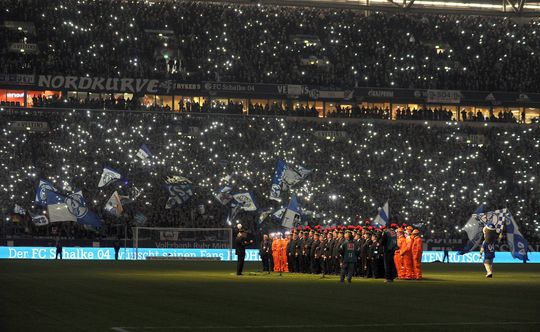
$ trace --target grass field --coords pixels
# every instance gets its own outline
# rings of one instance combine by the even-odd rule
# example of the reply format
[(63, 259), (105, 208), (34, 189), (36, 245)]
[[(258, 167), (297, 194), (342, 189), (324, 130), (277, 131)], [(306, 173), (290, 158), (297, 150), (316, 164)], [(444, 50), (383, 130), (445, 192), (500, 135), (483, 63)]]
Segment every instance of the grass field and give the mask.
[(187, 331), (283, 331), (287, 330), (306, 331), (442, 331), (540, 331), (540, 265), (525, 264), (495, 265), (494, 279), (485, 279), (482, 265), (449, 265), (436, 264), (424, 265), (424, 281), (398, 281), (387, 285), (381, 280), (354, 279), (352, 284), (339, 284), (337, 276), (324, 279), (311, 275), (265, 274), (258, 272), (259, 264), (248, 263), (246, 275), (239, 277), (233, 274), (235, 263), (216, 262), (128, 261), (26, 261), (2, 260), (0, 264), (0, 331)]

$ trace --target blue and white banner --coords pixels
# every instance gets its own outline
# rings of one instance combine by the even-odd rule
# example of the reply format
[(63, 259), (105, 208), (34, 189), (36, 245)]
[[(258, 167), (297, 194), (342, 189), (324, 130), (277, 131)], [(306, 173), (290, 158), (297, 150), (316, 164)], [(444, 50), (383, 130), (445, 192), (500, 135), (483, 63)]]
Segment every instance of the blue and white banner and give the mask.
[(245, 192), (243, 193), (237, 193), (233, 195), (233, 197), (236, 202), (240, 207), (242, 210), (247, 211), (255, 211), (258, 209), (257, 208), (254, 197), (252, 192)]
[(143, 161), (143, 163), (148, 163), (153, 156), (148, 147), (143, 143), (140, 147), (136, 155), (137, 157)]
[(80, 190), (68, 195), (64, 195), (57, 192), (47, 191), (47, 205), (49, 213), (50, 222), (55, 222), (70, 221), (77, 222), (81, 224), (93, 227), (101, 227), (101, 220), (95, 213), (89, 210)]
[(279, 202), (281, 201), (281, 196), (280, 198), (282, 188), (283, 176), (284, 170), (285, 172), (286, 165), (285, 161), (281, 159), (279, 159), (277, 163), (272, 181), (270, 196), (270, 198)]
[(13, 211), (13, 213), (21, 215), (26, 215), (27, 211), (21, 206), (17, 204), (15, 204)]
[(482, 242), (483, 236), (483, 228), (485, 225), (480, 220), (476, 218), (477, 215), (483, 212), (483, 204), (481, 204), (471, 216), (467, 222), (462, 229), (466, 232), (468, 237), (468, 241), (464, 248), (458, 253), (463, 254), (468, 252), (474, 250), (479, 247)]
[(30, 212), (31, 217), (33, 222), (35, 226), (39, 227), (40, 226), (45, 226), (49, 224), (49, 222), (46, 216), (42, 215), (37, 215)]
[(527, 252), (528, 248), (528, 243), (521, 234), (511, 212), (507, 208), (481, 213), (474, 213), (463, 229), (468, 233), (469, 241), (465, 249), (459, 252), (464, 253), (475, 248), (481, 243), (483, 236), (482, 230), (485, 225), (492, 224), (498, 233), (506, 232), (507, 240), (513, 257), (520, 260), (527, 260), (528, 258)]
[(283, 173), (283, 183), (282, 188), (285, 190), (295, 185), (305, 179), (308, 175), (312, 173), (312, 171), (298, 165), (292, 168), (286, 164), (285, 170)]
[(286, 228), (295, 228), (304, 224), (302, 222), (301, 210), (296, 195), (293, 195), (286, 210), (285, 210), (282, 221), (282, 226)]
[(527, 254), (528, 247), (528, 243), (520, 232), (516, 223), (511, 213), (508, 211), (505, 219), (506, 225), (507, 240), (511, 250), (512, 256), (517, 259), (522, 260), (528, 260), (528, 252)]
[(214, 196), (222, 205), (226, 206), (233, 200), (233, 196), (231, 193), (233, 187), (229, 186), (224, 186), (224, 187), (220, 189), (216, 192), (215, 191)]
[(59, 191), (49, 182), (44, 180), (40, 180), (38, 187), (36, 190), (35, 195), (35, 204), (39, 206), (45, 207), (47, 204), (47, 199), (46, 192), (47, 190), (54, 191), (54, 192)]
[(123, 207), (122, 205), (121, 198), (117, 191), (115, 191), (111, 196), (107, 202), (104, 208), (105, 211), (109, 213), (118, 217), (122, 215), (123, 211)]
[(376, 225), (380, 227), (388, 225), (389, 219), (389, 205), (387, 200), (386, 202), (383, 207), (384, 208), (379, 208), (378, 216), (374, 219), (373, 223)]
[[(121, 248), (119, 254), (119, 260), (144, 260), (149, 257), (163, 257), (167, 258), (174, 257), (197, 258), (218, 258), (224, 261), (236, 261), (237, 259), (234, 250), (222, 249), (192, 249), (170, 248), (127, 248)], [(0, 259), (54, 259), (56, 251), (55, 247), (15, 247), (11, 246), (7, 247), (0, 247)], [(63, 259), (72, 260), (114, 260), (114, 248), (79, 247), (63, 247)], [(449, 251), (449, 263), (466, 263), (481, 264), (483, 261), (478, 252), (471, 252), (464, 255), (460, 255), (455, 251)], [(445, 253), (441, 251), (424, 251), (422, 255), (422, 262), (426, 263), (441, 262)], [(510, 252), (497, 252), (494, 263), (522, 263), (522, 261), (514, 259)], [(260, 261), (259, 249), (246, 249), (246, 261)], [(529, 263), (540, 263), (540, 252), (529, 252)], [(483, 269), (479, 266), (479, 277), (483, 277)]]
[(118, 172), (108, 167), (104, 167), (98, 186), (100, 188), (108, 185), (109, 184), (113, 183), (117, 180), (121, 179), (121, 174)]
[[(49, 218), (51, 223), (55, 222), (59, 222), (70, 221), (76, 222), (77, 218), (75, 214), (71, 212), (73, 209), (73, 205), (70, 210), (67, 203), (68, 197), (64, 195), (54, 191), (46, 190), (46, 199)], [(72, 199), (69, 203), (74, 203)], [(76, 210), (79, 211), (79, 209)]]
[(169, 195), (165, 208), (170, 209), (176, 206), (181, 206), (189, 200), (193, 194), (191, 184), (170, 184), (164, 185)]

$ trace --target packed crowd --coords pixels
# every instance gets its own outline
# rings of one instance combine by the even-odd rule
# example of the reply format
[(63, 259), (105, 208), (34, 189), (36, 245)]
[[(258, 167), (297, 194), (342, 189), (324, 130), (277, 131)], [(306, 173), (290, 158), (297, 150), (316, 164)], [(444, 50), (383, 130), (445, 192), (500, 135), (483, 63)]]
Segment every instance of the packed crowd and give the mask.
[(319, 226), (294, 229), (283, 238), (281, 233), (273, 233), (264, 237), (260, 244), (259, 251), (264, 271), (316, 274), (321, 274), (323, 278), (327, 275), (341, 274), (343, 283), (346, 274), (350, 283), (353, 276), (367, 278), (385, 278), (386, 282), (391, 282), (396, 278), (406, 280), (422, 280), (421, 260), (423, 248), (419, 230), (405, 224), (400, 227), (394, 223), (386, 227), (373, 227), (367, 221), (364, 226), (353, 226), (325, 227)]
[[(137, 212), (146, 215), (146, 226), (189, 227), (227, 227), (228, 210), (214, 198), (214, 194), (223, 184), (223, 178), (232, 175), (236, 192), (253, 191), (259, 210), (287, 205), (289, 195), (295, 193), (303, 210), (312, 212), (304, 218), (310, 224), (335, 225), (359, 225), (376, 216), (378, 207), (389, 201), (391, 215), (395, 222), (416, 225), (426, 237), (461, 237), (460, 228), (481, 203), (486, 202), (485, 210), (508, 207), (515, 216), (525, 237), (531, 240), (538, 237), (540, 208), (539, 204), (540, 134), (538, 127), (505, 126), (480, 128), (453, 124), (396, 123), (390, 124), (365, 122), (343, 123), (338, 120), (322, 122), (306, 118), (297, 120), (267, 117), (237, 117), (145, 112), (130, 112), (3, 110), (0, 119), (2, 128), (0, 197), (4, 214), (9, 218), (15, 204), (36, 213), (41, 211), (34, 203), (34, 193), (40, 179), (48, 180), (62, 190), (81, 189), (88, 204), (103, 220), (103, 226), (98, 232), (68, 222), (37, 227), (27, 217), (17, 223), (6, 221), (0, 230), (9, 235), (50, 235), (53, 231), (70, 237), (115, 236), (127, 226), (133, 226)], [(268, 198), (275, 164), (281, 157), (290, 165), (300, 165), (314, 171), (305, 181), (284, 194), (282, 204)], [(194, 196), (180, 208), (165, 209), (167, 194), (163, 189), (163, 178), (171, 175), (181, 175), (193, 182)], [(131, 185), (141, 189), (143, 194), (119, 218), (104, 212), (102, 208), (114, 190), (121, 192)], [(279, 222), (268, 218), (261, 222), (257, 212), (243, 212), (237, 217), (252, 233), (280, 228)], [(15, 120), (47, 121), (49, 132), (20, 132), (7, 124)], [(126, 179), (106, 188), (97, 187), (104, 166), (113, 167)], [(154, 154), (155, 166), (146, 169), (134, 155), (144, 142)]]
[(26, 27), (19, 31), (5, 26), (1, 28), (0, 44), (7, 46), (11, 43), (37, 44), (38, 52), (13, 53), (5, 52), (0, 56), (0, 73), (23, 73), (160, 78), (168, 77), (191, 82), (212, 81), (284, 83), (311, 84), (342, 87), (367, 86), (402, 87), (474, 90), (537, 91), (540, 84), (540, 35), (537, 21), (524, 22), (502, 17), (491, 17), (371, 12), (325, 8), (313, 8), (178, 1), (56, 0), (50, 1), (26, 0), (1, 0), (0, 21), (22, 21), (34, 24), (35, 30)]

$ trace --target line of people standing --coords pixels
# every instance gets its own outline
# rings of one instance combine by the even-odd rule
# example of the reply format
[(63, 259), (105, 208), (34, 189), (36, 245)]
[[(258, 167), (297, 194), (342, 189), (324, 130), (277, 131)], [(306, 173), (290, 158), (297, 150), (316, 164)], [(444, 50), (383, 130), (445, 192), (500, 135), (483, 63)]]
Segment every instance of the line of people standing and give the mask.
[(393, 223), (390, 227), (377, 228), (370, 226), (328, 228), (324, 230), (318, 226), (314, 228), (294, 229), (283, 238), (280, 232), (264, 236), (259, 249), (264, 271), (312, 274), (321, 274), (322, 278), (328, 275), (342, 275), (342, 280), (346, 274), (348, 281), (351, 276), (367, 278), (384, 278), (389, 283), (396, 278), (405, 280), (416, 279), (422, 279), (421, 265), (422, 249), (422, 239), (419, 235), (419, 231), (408, 225), (405, 229)]

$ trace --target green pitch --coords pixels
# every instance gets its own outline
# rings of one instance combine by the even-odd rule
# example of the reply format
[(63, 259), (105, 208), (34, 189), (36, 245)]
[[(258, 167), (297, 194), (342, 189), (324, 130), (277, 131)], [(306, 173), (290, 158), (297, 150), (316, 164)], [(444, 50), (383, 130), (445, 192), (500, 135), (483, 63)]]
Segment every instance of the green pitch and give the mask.
[(494, 279), (485, 279), (482, 265), (450, 265), (434, 264), (424, 265), (424, 281), (398, 281), (387, 285), (381, 280), (354, 279), (352, 284), (340, 284), (337, 277), (322, 279), (313, 275), (266, 274), (258, 272), (259, 264), (247, 264), (246, 275), (240, 277), (234, 276), (235, 263), (151, 261), (132, 262), (86, 261), (14, 261), (2, 260), (0, 264), (0, 331), (118, 331), (122, 332), (159, 331), (364, 331), (402, 331), (406, 330), (425, 331), (540, 331), (540, 265), (524, 264), (495, 265)]

